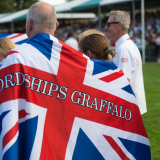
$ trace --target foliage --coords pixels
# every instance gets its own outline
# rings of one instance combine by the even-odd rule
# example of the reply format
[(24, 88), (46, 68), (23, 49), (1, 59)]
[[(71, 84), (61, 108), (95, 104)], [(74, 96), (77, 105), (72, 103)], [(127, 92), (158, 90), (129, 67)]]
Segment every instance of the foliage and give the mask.
[(150, 143), (151, 149), (151, 154), (152, 160), (159, 160), (160, 158), (160, 64), (156, 63), (146, 63), (143, 67), (143, 71), (144, 79), (145, 91), (147, 104), (147, 108), (148, 112), (143, 115), (142, 116), (144, 123), (145, 127), (147, 131)]
[(18, 11), (23, 9), (27, 9), (34, 3), (38, 1), (39, 0), (0, 0), (0, 13), (4, 13)]

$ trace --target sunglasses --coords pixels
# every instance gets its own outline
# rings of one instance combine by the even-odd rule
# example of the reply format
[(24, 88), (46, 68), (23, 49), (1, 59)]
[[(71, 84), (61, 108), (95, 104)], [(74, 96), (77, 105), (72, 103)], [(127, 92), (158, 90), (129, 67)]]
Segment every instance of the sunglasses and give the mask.
[(108, 28), (109, 28), (111, 24), (118, 24), (120, 22), (107, 22), (107, 24)]

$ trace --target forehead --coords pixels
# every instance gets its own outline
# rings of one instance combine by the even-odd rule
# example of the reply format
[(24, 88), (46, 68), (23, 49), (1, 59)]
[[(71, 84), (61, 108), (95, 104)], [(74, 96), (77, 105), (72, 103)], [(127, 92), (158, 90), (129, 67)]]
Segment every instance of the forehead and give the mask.
[(108, 19), (108, 22), (114, 22), (115, 20), (114, 19), (114, 15), (110, 15)]

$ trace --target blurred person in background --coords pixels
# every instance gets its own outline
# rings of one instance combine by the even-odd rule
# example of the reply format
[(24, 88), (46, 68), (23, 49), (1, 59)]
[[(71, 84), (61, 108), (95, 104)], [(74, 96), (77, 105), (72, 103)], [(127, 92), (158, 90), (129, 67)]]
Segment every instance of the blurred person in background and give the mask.
[(160, 33), (158, 33), (158, 36), (157, 36), (155, 41), (156, 45), (156, 53), (155, 54), (157, 55), (154, 55), (158, 58), (158, 62), (159, 62), (160, 54)]
[(105, 29), (107, 30), (107, 37), (112, 39), (116, 41), (115, 46), (116, 44), (116, 49), (117, 55), (113, 58), (113, 62), (123, 71), (131, 85), (133, 91), (136, 97), (141, 114), (143, 114), (147, 112), (145, 95), (144, 88), (143, 80), (142, 67), (142, 62), (140, 53), (137, 47), (134, 43), (130, 38), (128, 34), (129, 27), (130, 23), (130, 16), (127, 12), (123, 11), (117, 11), (111, 11), (110, 14), (107, 24)]
[(8, 38), (1, 38), (0, 41), (0, 64), (1, 62), (4, 58), (7, 53), (12, 49), (15, 48), (15, 44), (12, 42), (13, 41)]
[(132, 40), (137, 46), (141, 44), (141, 40), (139, 36), (135, 34), (132, 39)]
[(160, 35), (159, 33), (155, 41), (157, 46), (159, 46), (160, 48)]
[(78, 42), (74, 37), (73, 32), (69, 31), (71, 32), (68, 32), (67, 39), (65, 42), (66, 44), (77, 50), (78, 50)]
[(83, 53), (89, 57), (89, 58), (94, 59), (102, 60), (108, 62), (108, 61), (112, 61), (114, 56), (116, 55), (116, 53), (115, 51), (110, 49), (110, 45), (108, 40), (106, 36), (101, 32), (97, 30), (93, 29), (86, 31), (81, 34), (79, 38), (79, 47), (82, 53)]

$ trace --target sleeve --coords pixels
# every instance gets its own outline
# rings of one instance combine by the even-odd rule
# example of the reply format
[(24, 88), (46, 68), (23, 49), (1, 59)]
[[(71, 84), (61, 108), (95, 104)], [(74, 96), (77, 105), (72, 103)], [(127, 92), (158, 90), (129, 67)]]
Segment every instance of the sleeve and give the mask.
[(131, 69), (132, 64), (131, 66), (132, 63), (130, 54), (128, 49), (124, 48), (122, 50), (121, 48), (118, 52), (117, 66), (122, 70), (128, 79), (131, 79), (131, 73), (132, 67)]

